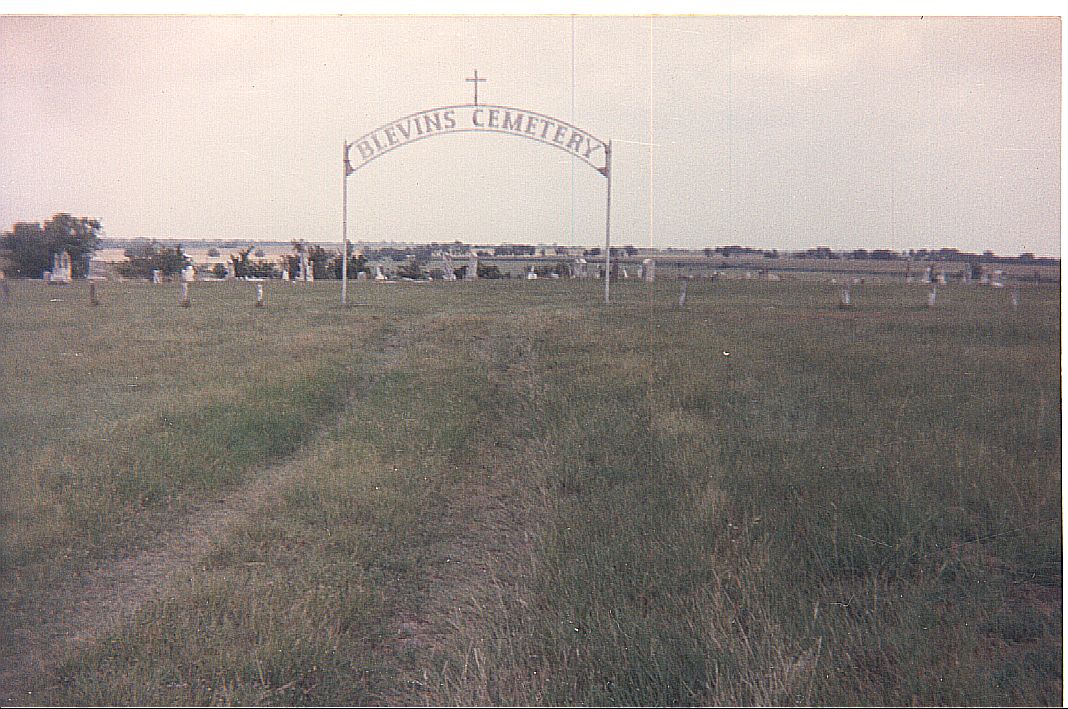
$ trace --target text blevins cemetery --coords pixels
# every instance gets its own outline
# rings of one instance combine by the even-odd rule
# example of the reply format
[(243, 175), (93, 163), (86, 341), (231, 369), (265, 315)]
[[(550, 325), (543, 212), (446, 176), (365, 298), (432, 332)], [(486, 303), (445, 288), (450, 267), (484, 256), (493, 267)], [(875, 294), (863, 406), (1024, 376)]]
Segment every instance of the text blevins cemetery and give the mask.
[(505, 133), (524, 137), (560, 148), (578, 157), (603, 174), (606, 170), (606, 153), (604, 143), (582, 130), (564, 121), (536, 112), (494, 105), (465, 105), (430, 109), (409, 115), (386, 124), (354, 141), (355, 153), (350, 152), (346, 163), (349, 174), (372, 160), (398, 147), (435, 135), (455, 132), (478, 131)]

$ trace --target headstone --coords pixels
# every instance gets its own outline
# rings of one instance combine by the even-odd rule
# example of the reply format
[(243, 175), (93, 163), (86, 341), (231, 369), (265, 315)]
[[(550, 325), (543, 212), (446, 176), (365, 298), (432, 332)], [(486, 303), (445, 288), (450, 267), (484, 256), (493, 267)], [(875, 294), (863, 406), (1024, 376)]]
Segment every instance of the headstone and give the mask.
[(970, 284), (971, 280), (971, 270), (970, 266), (965, 267), (961, 273), (961, 282), (964, 284)]
[(654, 282), (655, 278), (655, 261), (650, 258), (643, 260), (643, 280), (646, 282)]
[(191, 305), (189, 294), (189, 283), (184, 281), (181, 284), (181, 297), (179, 305), (182, 307), (190, 307)]
[(68, 252), (64, 251), (53, 256), (53, 266), (49, 283), (56, 284), (64, 284), (71, 283), (72, 279), (72, 272), (70, 256)]
[(1004, 283), (1002, 282), (1003, 270), (995, 270), (991, 279), (990, 285), (995, 288), (1004, 288)]
[(936, 281), (938, 285), (946, 285), (946, 278), (944, 270), (940, 270), (937, 275)]
[(256, 307), (265, 307), (265, 303), (264, 288), (262, 283), (258, 283), (256, 287)]
[(623, 279), (628, 279), (629, 277), (626, 267), (622, 267), (621, 270), (621, 275)]
[(381, 265), (375, 265), (375, 281), (384, 281), (388, 280), (387, 276), (383, 272)]
[(1019, 306), (1019, 286), (1013, 288), (1011, 295), (1011, 302), (1013, 310), (1016, 311)]
[(583, 258), (577, 258), (572, 266), (573, 272), (573, 277), (584, 279), (589, 277), (588, 262)]
[(527, 280), (535, 280), (539, 277), (535, 272), (533, 266), (530, 266), (529, 271), (526, 276)]
[(689, 280), (682, 280), (681, 288), (678, 303), (680, 309), (683, 309), (685, 306), (687, 291)]
[(90, 281), (89, 286), (89, 297), (91, 306), (98, 306), (99, 302), (97, 296), (96, 288), (96, 284), (94, 281)]
[(478, 279), (478, 256), (472, 251), (468, 259), (467, 268), (464, 275), (464, 281), (472, 281)]
[(306, 276), (305, 280), (310, 283), (315, 281), (314, 272), (314, 261), (310, 260), (307, 263), (307, 269)]
[(162, 270), (158, 269), (154, 269), (152, 273), (153, 274), (152, 279), (153, 284), (163, 284), (163, 274)]
[(637, 265), (637, 270), (636, 277), (640, 280), (642, 280), (644, 276), (644, 269), (642, 264)]
[(456, 281), (455, 268), (451, 256), (447, 251), (443, 251), (442, 255), (443, 263), (443, 279), (446, 281)]
[(366, 271), (365, 271), (360, 270), (356, 275), (356, 280), (361, 281), (367, 280), (368, 275)]
[(851, 297), (851, 292), (848, 285), (841, 289), (840, 296), (840, 300), (839, 307), (845, 309), (852, 308)]
[(99, 260), (94, 259), (91, 253), (87, 255), (87, 280), (106, 280), (108, 276), (108, 272), (106, 264)]
[(282, 271), (281, 278), (284, 282), (290, 282), (290, 272), (286, 269)]
[(990, 277), (989, 273), (984, 270), (980, 273), (980, 277), (979, 281), (980, 285), (990, 285)]
[(195, 281), (195, 270), (192, 265), (188, 265), (181, 271), (181, 281), (187, 283), (191, 283)]
[(308, 279), (309, 265), (306, 253), (302, 250), (300, 254), (298, 280), (306, 282)]
[(927, 305), (928, 308), (933, 308), (935, 305), (937, 297), (937, 284), (934, 284), (928, 296)]

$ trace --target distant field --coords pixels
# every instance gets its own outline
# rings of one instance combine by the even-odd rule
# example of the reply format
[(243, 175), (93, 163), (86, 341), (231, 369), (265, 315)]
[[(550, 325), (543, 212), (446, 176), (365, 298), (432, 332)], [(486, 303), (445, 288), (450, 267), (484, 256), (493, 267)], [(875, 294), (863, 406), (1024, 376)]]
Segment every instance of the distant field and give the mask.
[(795, 704), (1062, 704), (1061, 385), (1059, 286), (1022, 285), (1016, 310), (1008, 290), (949, 285), (927, 310), (927, 287), (885, 282), (854, 286), (852, 310), (839, 310), (837, 287), (815, 281), (693, 281), (680, 311), (676, 282), (619, 282), (605, 307), (601, 281), (533, 281), (350, 285), (351, 308), (339, 307), (339, 283), (268, 284), (268, 308), (255, 309), (253, 283), (195, 283), (191, 309), (178, 308), (178, 285), (100, 282), (100, 307), (88, 306), (88, 287), (10, 280), (12, 302), (0, 305), (0, 703), (9, 704), (599, 704), (622, 705)]

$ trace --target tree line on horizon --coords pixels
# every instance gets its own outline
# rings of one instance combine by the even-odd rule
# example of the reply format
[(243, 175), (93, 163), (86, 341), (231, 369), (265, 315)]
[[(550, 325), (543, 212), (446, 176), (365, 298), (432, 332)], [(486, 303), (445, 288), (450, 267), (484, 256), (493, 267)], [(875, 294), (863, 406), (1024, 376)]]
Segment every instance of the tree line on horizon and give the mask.
[[(125, 244), (126, 261), (116, 267), (122, 276), (134, 278), (150, 278), (156, 269), (169, 277), (193, 262), (185, 253), (182, 243), (169, 240), (138, 240), (104, 239), (99, 219), (58, 213), (45, 222), (18, 222), (0, 236), (0, 270), (17, 277), (39, 278), (52, 267), (53, 256), (65, 251), (71, 255), (73, 277), (79, 278), (88, 275), (88, 256), (98, 249), (116, 243)], [(758, 256), (769, 259), (936, 261), (979, 263), (1018, 263), (1053, 266), (1059, 265), (1060, 258), (1040, 257), (1025, 252), (1015, 256), (999, 256), (988, 250), (981, 253), (966, 252), (955, 248), (894, 250), (886, 249), (860, 249), (837, 251), (825, 246), (789, 252), (735, 245), (697, 249), (665, 248), (667, 252), (698, 252), (708, 257)], [(536, 255), (536, 247), (528, 244), (503, 244), (491, 247), (480, 247), (453, 240), (449, 242), (370, 248), (359, 254), (349, 253), (349, 273), (354, 276), (362, 271), (371, 274), (370, 260), (386, 260), (398, 263), (397, 276), (419, 279), (426, 276), (425, 266), (439, 250), (461, 251), (490, 248), (497, 257), (523, 257)], [(340, 251), (298, 239), (291, 241), (292, 253), (275, 260), (263, 258), (264, 252), (251, 244), (229, 255), (231, 269), (237, 277), (276, 277), (285, 269), (293, 275), (298, 272), (302, 252), (312, 265), (315, 278), (341, 278), (342, 262)], [(639, 255), (639, 248), (628, 245), (610, 248), (612, 258)], [(493, 266), (479, 265), (479, 278), (503, 277)], [(598, 258), (604, 253), (600, 247), (592, 247), (582, 251), (585, 257)], [(226, 264), (216, 263), (212, 272), (221, 277), (227, 274)], [(218, 256), (219, 250), (213, 246), (208, 255)]]

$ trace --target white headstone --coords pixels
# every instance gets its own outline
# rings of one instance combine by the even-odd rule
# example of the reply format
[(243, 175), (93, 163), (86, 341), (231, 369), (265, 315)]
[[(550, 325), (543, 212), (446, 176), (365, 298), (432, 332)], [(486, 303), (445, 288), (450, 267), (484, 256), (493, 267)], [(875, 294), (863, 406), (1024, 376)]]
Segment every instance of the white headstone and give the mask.
[(1011, 295), (1011, 300), (1012, 306), (1014, 311), (1018, 309), (1019, 303), (1019, 286), (1013, 288)]
[(935, 284), (931, 290), (928, 296), (927, 307), (929, 308), (934, 307), (937, 297), (937, 284)]
[(529, 271), (526, 276), (527, 280), (535, 280), (539, 277), (535, 272), (533, 266), (530, 266)]
[(926, 267), (922, 280), (923, 283), (928, 284), (932, 282), (932, 267)]
[(643, 259), (643, 278), (645, 282), (654, 282), (655, 278), (655, 262), (652, 258)]
[(382, 269), (381, 265), (375, 265), (375, 281), (384, 281), (388, 280)]
[(848, 286), (841, 290), (840, 299), (840, 307), (847, 308), (851, 308), (851, 293)]
[(622, 267), (621, 270), (621, 275), (623, 279), (628, 279), (629, 277), (626, 267)]
[(99, 260), (94, 259), (91, 253), (89, 254), (87, 260), (87, 278), (90, 280), (106, 280), (108, 276), (108, 271), (105, 263)]
[(70, 283), (72, 280), (72, 271), (69, 253), (65, 251), (54, 255), (50, 283)]
[(153, 284), (163, 284), (163, 274), (162, 270), (158, 269), (154, 269), (152, 273), (153, 274), (152, 279)]
[(682, 283), (678, 302), (680, 309), (685, 307), (685, 303), (686, 299), (687, 291), (689, 281), (683, 279)]
[(472, 281), (478, 279), (478, 256), (473, 252), (471, 252), (468, 261), (466, 270), (464, 276), (464, 281)]
[(367, 280), (367, 273), (368, 272), (360, 270), (356, 275), (356, 280), (360, 281)]
[(946, 277), (944, 271), (938, 271), (936, 282), (940, 285), (946, 285)]
[(282, 271), (281, 278), (284, 282), (289, 282), (290, 280), (290, 272), (286, 269)]
[(443, 265), (443, 279), (447, 281), (456, 281), (455, 268), (452, 261), (451, 255), (446, 251), (442, 253)]
[(307, 268), (304, 280), (308, 282), (314, 282), (314, 261), (309, 260), (305, 263), (307, 263)]

